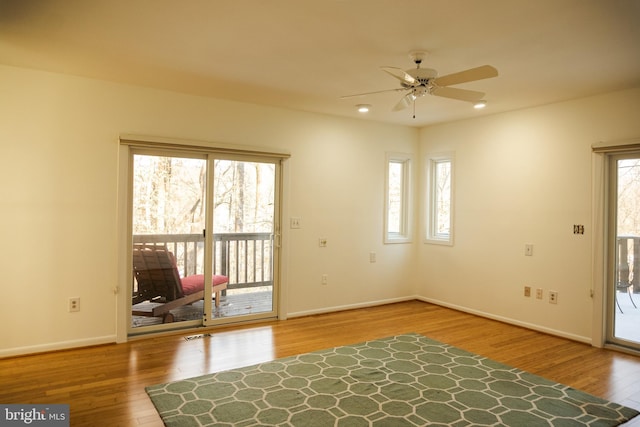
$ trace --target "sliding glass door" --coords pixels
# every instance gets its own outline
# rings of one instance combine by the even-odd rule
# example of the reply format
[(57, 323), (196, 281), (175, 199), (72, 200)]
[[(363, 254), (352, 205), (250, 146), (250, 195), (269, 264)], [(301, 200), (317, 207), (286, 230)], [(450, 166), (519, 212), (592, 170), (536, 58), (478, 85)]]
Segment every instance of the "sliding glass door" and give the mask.
[(277, 233), (279, 161), (245, 156), (224, 157), (215, 153), (165, 152), (148, 149), (132, 149), (130, 163), (131, 199), (131, 304), (129, 330), (131, 334), (276, 316), (277, 274)]
[(195, 158), (137, 153), (132, 156), (133, 175), (132, 188), (132, 261), (133, 269), (131, 327), (136, 328), (158, 324), (180, 322), (201, 323), (204, 312), (204, 304), (185, 298), (181, 279), (204, 274), (204, 241), (202, 237), (205, 229), (206, 184), (207, 164), (206, 157)]
[(206, 319), (207, 324), (219, 322), (223, 319), (236, 316), (251, 317), (262, 317), (266, 314), (275, 316), (275, 294), (274, 279), (276, 224), (277, 164), (268, 162), (217, 158), (212, 160), (213, 166), (213, 186), (212, 209), (213, 214), (212, 255), (212, 263), (215, 273), (225, 275), (228, 279), (227, 288), (219, 302), (212, 301), (212, 316)]
[(609, 264), (609, 314), (608, 341), (613, 343), (640, 350), (640, 153), (610, 156), (609, 167), (609, 213), (609, 245), (611, 257)]

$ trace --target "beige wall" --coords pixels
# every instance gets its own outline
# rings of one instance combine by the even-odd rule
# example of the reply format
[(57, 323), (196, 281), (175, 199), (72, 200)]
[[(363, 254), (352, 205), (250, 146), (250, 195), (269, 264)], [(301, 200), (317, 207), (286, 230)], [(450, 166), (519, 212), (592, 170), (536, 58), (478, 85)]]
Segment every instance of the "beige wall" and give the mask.
[[(592, 244), (594, 224), (592, 218), (592, 164), (591, 143), (640, 137), (640, 90), (631, 90), (476, 119), (424, 128), (420, 134), (421, 156), (431, 152), (456, 151), (455, 246), (420, 245), (418, 250), (420, 285), (417, 292), (428, 300), (589, 342), (592, 336), (593, 303), (590, 294), (592, 283)], [(544, 300), (523, 297), (524, 284), (544, 290)], [(548, 290), (559, 292), (558, 305), (548, 304)], [(573, 224), (585, 224), (585, 235), (573, 235)], [(533, 257), (524, 257), (524, 246), (529, 243), (534, 245)]]
[[(0, 356), (114, 341), (116, 336), (116, 298), (112, 289), (118, 285), (119, 226), (118, 221), (118, 137), (122, 134), (140, 134), (284, 149), (293, 155), (286, 165), (283, 274), (285, 279), (285, 315), (292, 316), (405, 299), (415, 296), (586, 341), (590, 339), (593, 303), (589, 295), (591, 283), (591, 143), (601, 140), (640, 137), (640, 90), (634, 90), (476, 119), (416, 129), (204, 98), (17, 68), (0, 66), (0, 183), (0, 264), (2, 297), (0, 301)], [(428, 152), (456, 151), (456, 235), (454, 247), (425, 245), (419, 237), (411, 244), (382, 245), (384, 162), (386, 151), (413, 153), (420, 159)], [(523, 284), (559, 291), (558, 306), (522, 297)], [(67, 298), (78, 296), (83, 300), (80, 313), (67, 313)], [(286, 226), (291, 215), (302, 219), (302, 229), (290, 231)], [(534, 243), (534, 257), (523, 257), (524, 243)], [(572, 235), (573, 223), (586, 226), (585, 236)], [(318, 248), (318, 237), (328, 238), (328, 248)], [(321, 274), (329, 274), (329, 285), (320, 285)], [(369, 264), (369, 252), (377, 252), (377, 263)]]
[[(417, 152), (418, 131), (414, 129), (205, 98), (10, 67), (0, 66), (0, 139), (3, 148), (0, 157), (0, 264), (2, 297), (0, 301), (0, 356), (114, 341), (116, 334), (116, 298), (112, 289), (118, 285), (118, 135), (129, 133), (278, 148), (290, 151), (287, 169), (285, 225), (291, 215), (303, 218), (301, 230), (285, 230), (286, 254), (283, 265), (286, 282), (286, 314), (292, 315), (392, 300), (413, 295), (411, 245), (382, 245), (383, 184), (385, 151)], [(67, 313), (67, 298), (80, 296), (81, 312)], [(328, 238), (328, 248), (318, 248), (318, 237)], [(378, 263), (369, 264), (370, 251), (378, 252)], [(320, 285), (321, 274), (329, 274), (329, 285)]]

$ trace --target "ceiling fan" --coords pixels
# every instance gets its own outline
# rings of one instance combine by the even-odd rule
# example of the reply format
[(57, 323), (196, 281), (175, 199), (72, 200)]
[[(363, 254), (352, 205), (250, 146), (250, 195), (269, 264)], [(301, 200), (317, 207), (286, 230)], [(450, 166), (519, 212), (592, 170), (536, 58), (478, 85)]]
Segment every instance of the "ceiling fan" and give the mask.
[(402, 110), (413, 104), (415, 109), (415, 100), (428, 94), (453, 99), (475, 103), (480, 102), (484, 96), (483, 92), (449, 87), (451, 86), (498, 76), (498, 72), (494, 67), (487, 65), (473, 68), (439, 77), (436, 70), (428, 68), (421, 68), (421, 63), (429, 53), (425, 51), (411, 51), (409, 56), (416, 65), (416, 69), (404, 70), (394, 67), (380, 67), (385, 72), (399, 80), (401, 87), (393, 89), (343, 96), (342, 99), (392, 91), (407, 92), (392, 109), (392, 111)]

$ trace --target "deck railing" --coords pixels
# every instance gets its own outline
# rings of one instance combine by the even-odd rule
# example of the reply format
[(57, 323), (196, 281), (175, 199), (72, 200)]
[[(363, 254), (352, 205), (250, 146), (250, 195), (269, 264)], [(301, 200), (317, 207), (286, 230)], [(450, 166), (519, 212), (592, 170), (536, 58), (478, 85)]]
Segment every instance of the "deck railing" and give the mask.
[[(214, 235), (213, 262), (214, 274), (221, 274), (229, 277), (228, 289), (236, 289), (272, 285), (273, 278), (272, 274), (273, 244), (272, 233), (219, 233)], [(193, 274), (202, 274), (204, 267), (204, 238), (202, 234), (157, 234), (155, 235), (133, 235), (133, 243), (156, 244), (166, 245), (168, 249), (175, 255), (181, 278)]]
[(632, 285), (632, 292), (636, 293), (640, 291), (640, 236), (630, 235), (619, 235), (617, 238), (617, 287), (625, 290)]

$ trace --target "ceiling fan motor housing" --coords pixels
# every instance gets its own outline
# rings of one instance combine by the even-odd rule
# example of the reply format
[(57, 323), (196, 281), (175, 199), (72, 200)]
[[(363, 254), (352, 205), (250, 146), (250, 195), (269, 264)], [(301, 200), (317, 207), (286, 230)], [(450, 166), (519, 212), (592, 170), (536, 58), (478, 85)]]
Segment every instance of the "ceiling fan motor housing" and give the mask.
[[(414, 88), (413, 92), (415, 96), (421, 96), (426, 94), (431, 86), (430, 80), (437, 78), (437, 71), (433, 69), (427, 68), (415, 68), (413, 69), (406, 70), (407, 75), (408, 74), (416, 80), (416, 83), (412, 84), (401, 82), (402, 86), (407, 89)], [(424, 90), (419, 90), (422, 88)]]

